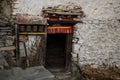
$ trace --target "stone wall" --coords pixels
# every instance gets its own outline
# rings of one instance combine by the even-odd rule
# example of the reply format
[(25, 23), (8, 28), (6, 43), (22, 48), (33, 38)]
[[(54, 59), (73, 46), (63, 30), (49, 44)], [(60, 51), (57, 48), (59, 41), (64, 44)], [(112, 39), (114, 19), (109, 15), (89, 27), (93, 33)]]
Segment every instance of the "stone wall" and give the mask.
[(12, 23), (14, 23), (10, 21), (12, 20), (11, 17), (11, 13), (12, 15), (11, 9), (12, 11), (11, 4), (5, 0), (0, 0), (0, 68), (3, 68), (3, 66), (8, 67), (9, 66), (5, 58), (5, 56), (9, 53), (10, 55), (11, 53), (13, 57), (14, 52), (12, 51), (3, 50), (3, 46), (5, 48), (6, 47), (13, 46), (14, 40), (15, 37), (14, 37), (12, 33), (13, 33), (12, 30), (13, 32), (13, 27)]
[(34, 15), (40, 15), (42, 7), (49, 6), (53, 6), (61, 4), (65, 4), (69, 2), (73, 3), (82, 7), (83, 10), (86, 15), (86, 16), (83, 20), (83, 24), (78, 24), (74, 26), (73, 46), (73, 52), (71, 52), (75, 55), (79, 54), (79, 62), (81, 66), (86, 65), (92, 65), (92, 67), (116, 65), (119, 67), (120, 67), (120, 26), (119, 28), (120, 22), (120, 0), (62, 0), (64, 1), (58, 0), (21, 0), (17, 0), (15, 7), (16, 9), (13, 10), (13, 14), (15, 15), (17, 13), (27, 14)]
[(115, 65), (120, 66), (120, 37), (119, 33), (120, 35), (120, 30), (119, 26), (120, 24), (119, 20), (101, 20), (99, 21), (95, 20), (95, 23), (93, 19), (91, 24), (91, 22), (85, 22), (82, 24), (78, 24), (74, 27), (74, 31), (73, 46), (73, 54), (79, 54), (79, 61), (80, 65), (88, 65), (88, 64), (94, 67), (102, 66), (107, 67), (111, 65)]
[(0, 16), (2, 13), (2, 16), (4, 16), (8, 18), (11, 18), (12, 11), (11, 13), (12, 9), (12, 7), (10, 3), (5, 0), (1, 0), (0, 3), (0, 10), (1, 8), (0, 12)]

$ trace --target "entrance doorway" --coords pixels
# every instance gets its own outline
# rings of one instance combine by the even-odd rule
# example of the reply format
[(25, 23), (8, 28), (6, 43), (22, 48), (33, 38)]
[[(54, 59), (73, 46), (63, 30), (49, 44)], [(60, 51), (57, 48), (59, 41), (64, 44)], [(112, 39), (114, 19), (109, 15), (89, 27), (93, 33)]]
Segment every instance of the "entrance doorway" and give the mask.
[(65, 69), (66, 65), (66, 35), (68, 34), (48, 34), (47, 37), (47, 43), (46, 56), (46, 60), (45, 65), (46, 63), (46, 68), (51, 69)]

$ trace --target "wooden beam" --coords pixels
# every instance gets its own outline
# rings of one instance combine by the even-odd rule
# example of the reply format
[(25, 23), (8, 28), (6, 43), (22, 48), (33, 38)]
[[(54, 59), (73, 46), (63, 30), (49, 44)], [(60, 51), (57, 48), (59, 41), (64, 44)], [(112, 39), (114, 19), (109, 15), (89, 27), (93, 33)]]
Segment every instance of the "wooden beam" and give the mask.
[(21, 32), (18, 34), (48, 34), (45, 32), (41, 32), (43, 33), (35, 32), (37, 33), (33, 32), (35, 33), (31, 32)]
[(15, 50), (15, 46), (11, 46), (7, 47), (0, 47), (0, 51), (4, 51)]
[(55, 11), (57, 12), (47, 11), (45, 13), (55, 14), (62, 15), (68, 15), (77, 16), (81, 16), (83, 14), (81, 13), (76, 13), (64, 12), (59, 12)]
[(26, 25), (32, 26), (36, 25), (41, 26), (47, 26), (48, 24), (35, 23), (19, 23), (19, 22), (16, 24), (21, 25), (28, 26)]
[(15, 26), (15, 38), (16, 36), (15, 40), (16, 52), (16, 60), (18, 61), (20, 56), (19, 47), (19, 27), (16, 23)]

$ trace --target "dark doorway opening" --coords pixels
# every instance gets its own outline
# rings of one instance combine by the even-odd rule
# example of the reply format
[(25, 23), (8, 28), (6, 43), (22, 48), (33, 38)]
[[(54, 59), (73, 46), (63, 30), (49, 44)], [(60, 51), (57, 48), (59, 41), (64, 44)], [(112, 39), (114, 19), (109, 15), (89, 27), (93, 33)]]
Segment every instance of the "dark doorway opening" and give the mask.
[(46, 56), (46, 60), (45, 65), (46, 63), (46, 68), (51, 69), (63, 69), (61, 70), (65, 69), (66, 65), (66, 35), (68, 34), (48, 34), (47, 37), (47, 43)]

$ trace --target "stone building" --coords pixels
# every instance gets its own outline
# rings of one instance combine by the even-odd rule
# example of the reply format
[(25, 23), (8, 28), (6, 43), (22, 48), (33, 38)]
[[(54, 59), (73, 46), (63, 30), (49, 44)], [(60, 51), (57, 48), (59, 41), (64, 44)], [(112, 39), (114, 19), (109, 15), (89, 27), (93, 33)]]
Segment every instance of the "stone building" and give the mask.
[(13, 32), (14, 34), (13, 29), (14, 31), (13, 24), (14, 24), (12, 18), (12, 5), (11, 5), (9, 0), (8, 1), (6, 0), (0, 0), (0, 65), (2, 69), (2, 66), (8, 66), (8, 64), (5, 59), (4, 56), (7, 54), (6, 49), (10, 50), (16, 48), (13, 46), (14, 40), (14, 36)]
[[(18, 0), (14, 10), (13, 14), (19, 13), (24, 14), (37, 15), (39, 16), (41, 12), (42, 8), (42, 7), (53, 6), (57, 5), (66, 4), (70, 2), (75, 4), (76, 5), (81, 6), (86, 16), (86, 17), (82, 19), (83, 23), (84, 24), (76, 24), (74, 27), (73, 45), (73, 49), (72, 52), (74, 55), (75, 57), (75, 54), (79, 54), (79, 61), (80, 65), (90, 64), (98, 66), (102, 66), (102, 63), (106, 63), (106, 61), (108, 61), (107, 64), (111, 65), (114, 64), (118, 66), (120, 66), (119, 61), (119, 15), (120, 17), (119, 8), (119, 0), (117, 0), (111, 1), (113, 0), (99, 1), (97, 0), (93, 2), (94, 1), (89, 1), (85, 0), (85, 1), (80, 0), (72, 1), (69, 0), (65, 1), (65, 0), (62, 2), (58, 0), (50, 1), (49, 0), (43, 1), (33, 1), (25, 0), (27, 1), (19, 0)], [(22, 4), (25, 3), (27, 4)], [(114, 53), (114, 57), (113, 55)], [(111, 58), (112, 56), (112, 60)], [(40, 6), (37, 6), (38, 5)]]
[[(33, 66), (44, 65), (48, 70), (53, 71), (59, 68), (59, 70), (65, 70), (66, 72), (70, 72), (77, 71), (74, 66), (77, 66), (78, 70), (82, 70), (86, 74), (92, 76), (96, 76), (97, 73), (101, 76), (102, 72), (106, 77), (104, 80), (108, 78), (108, 76), (114, 80), (119, 79), (120, 57), (120, 4), (120, 0), (61, 0), (26, 0), (17, 0), (13, 2), (14, 6), (12, 8), (12, 15), (10, 14), (5, 14), (7, 15), (11, 15), (15, 20), (18, 31), (15, 36), (17, 36), (16, 39), (16, 50), (15, 55), (17, 56), (18, 62), (17, 62), (19, 66), (24, 67), (29, 67)], [(66, 20), (66, 14), (68, 19), (72, 18), (72, 22), (68, 21), (68, 22), (64, 21)], [(104, 73), (104, 71), (109, 72), (113, 71), (113, 73), (106, 75), (108, 73)], [(52, 19), (56, 20), (52, 22), (49, 21)], [(62, 11), (61, 10), (65, 12), (63, 13), (58, 13)], [(74, 11), (79, 14), (72, 14), (75, 12)], [(97, 71), (101, 71), (101, 73), (100, 74)], [(60, 22), (57, 22), (59, 18)], [(78, 10), (76, 10), (76, 6)], [(7, 11), (9, 10), (5, 10), (3, 11)], [(93, 73), (94, 75), (90, 75)], [(80, 15), (81, 12), (82, 15)], [(64, 20), (63, 22), (61, 21)], [(64, 25), (64, 30), (63, 28)], [(114, 79), (112, 78), (115, 77)]]

